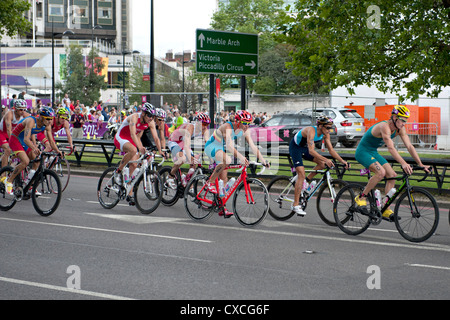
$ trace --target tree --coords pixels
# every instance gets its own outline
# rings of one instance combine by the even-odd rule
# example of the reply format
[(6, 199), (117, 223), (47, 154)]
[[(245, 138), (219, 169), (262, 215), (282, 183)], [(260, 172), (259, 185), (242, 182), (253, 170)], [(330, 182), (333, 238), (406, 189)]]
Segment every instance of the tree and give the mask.
[(442, 89), (450, 84), (450, 0), (372, 0), (368, 1), (354, 0), (341, 1), (325, 0), (321, 1), (305, 0), (298, 0), (293, 9), (293, 14), (287, 17), (280, 29), (285, 36), (282, 40), (295, 46), (292, 55), (293, 61), (287, 65), (293, 68), (295, 74), (308, 78), (302, 85), (314, 92), (313, 85), (322, 81), (324, 85), (321, 90), (331, 90), (345, 85), (351, 95), (354, 88), (359, 85), (375, 86), (384, 93), (389, 91), (399, 94), (403, 87), (407, 90), (406, 98), (413, 98), (422, 93), (435, 98)]
[(32, 26), (30, 22), (25, 18), (24, 13), (29, 9), (31, 5), (28, 1), (24, 0), (2, 0), (0, 3), (0, 40), (3, 34), (12, 37), (18, 34), (24, 34), (27, 32), (29, 32)]
[(106, 85), (103, 75), (98, 75), (98, 70), (102, 70), (104, 66), (101, 60), (102, 59), (94, 58), (93, 69), (90, 63), (86, 67), (85, 59), (92, 62), (92, 57), (96, 57), (96, 51), (92, 52), (85, 58), (82, 54), (82, 48), (78, 45), (71, 44), (66, 51), (67, 55), (67, 65), (62, 76), (66, 79), (64, 83), (59, 83), (55, 86), (63, 92), (68, 94), (71, 99), (79, 99), (81, 104), (92, 105), (94, 101), (99, 100), (101, 89), (106, 89)]

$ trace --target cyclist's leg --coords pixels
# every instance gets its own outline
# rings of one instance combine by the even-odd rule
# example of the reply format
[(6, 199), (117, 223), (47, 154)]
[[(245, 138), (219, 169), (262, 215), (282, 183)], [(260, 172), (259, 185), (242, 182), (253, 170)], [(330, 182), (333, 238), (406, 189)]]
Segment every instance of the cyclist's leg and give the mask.
[(1, 160), (1, 167), (4, 167), (8, 165), (8, 161), (11, 154), (11, 150), (8, 143), (6, 142), (0, 146), (3, 150), (3, 154)]
[[(393, 178), (397, 175), (390, 164), (386, 162), (383, 166), (384, 169), (386, 173), (385, 172), (385, 177), (388, 178)], [(395, 180), (391, 179), (393, 180), (388, 180), (386, 181), (385, 190), (385, 196), (395, 185)], [(383, 217), (389, 218), (394, 213), (393, 210), (388, 207), (383, 213)]]
[(294, 202), (292, 206), (295, 207), (299, 205), (299, 200), (306, 174), (303, 163), (303, 156), (304, 148), (300, 147), (295, 143), (294, 139), (292, 139), (289, 146), (289, 150), (293, 165), (295, 169), (296, 173), (298, 177), (295, 184), (294, 197)]
[(355, 153), (355, 159), (366, 168), (368, 168), (373, 174), (364, 189), (359, 196), (355, 199), (358, 205), (363, 206), (367, 205), (366, 197), (370, 192), (386, 175), (386, 171), (383, 165), (388, 162), (375, 150), (365, 149)]
[(20, 172), (21, 173), (24, 169), (29, 163), (29, 158), (24, 149), (24, 148), (18, 139), (13, 135), (11, 135), (9, 143), (11, 149), (16, 155), (20, 160), (19, 164), (16, 166), (13, 172), (10, 176), (7, 181), (11, 184)]

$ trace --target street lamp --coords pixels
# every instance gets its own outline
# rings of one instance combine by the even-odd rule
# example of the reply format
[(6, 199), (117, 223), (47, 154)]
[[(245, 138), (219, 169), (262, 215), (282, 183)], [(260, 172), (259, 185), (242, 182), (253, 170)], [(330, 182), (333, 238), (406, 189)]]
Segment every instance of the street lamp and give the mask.
[[(53, 20), (52, 23), (52, 102), (51, 100), (52, 105), (52, 107), (55, 101), (55, 76), (54, 57), (54, 40), (55, 34), (53, 30)], [(65, 36), (73, 35), (76, 34), (71, 30), (67, 30), (60, 35)]]
[(137, 50), (133, 50), (135, 51), (124, 51), (122, 52), (123, 58), (123, 71), (122, 75), (123, 85), (123, 98), (122, 96), (123, 102), (123, 110), (125, 110), (125, 55), (130, 54), (138, 54), (141, 52)]
[(93, 48), (94, 34), (94, 30), (97, 29), (102, 29), (102, 26), (100, 25), (93, 25), (91, 29), (91, 73), (94, 67), (94, 53)]

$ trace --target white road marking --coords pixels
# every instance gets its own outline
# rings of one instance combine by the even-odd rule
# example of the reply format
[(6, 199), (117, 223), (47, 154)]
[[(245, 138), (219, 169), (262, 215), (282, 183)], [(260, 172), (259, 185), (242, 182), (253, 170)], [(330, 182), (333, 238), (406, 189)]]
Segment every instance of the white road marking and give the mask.
[(95, 292), (78, 289), (72, 289), (65, 287), (58, 286), (41, 283), (22, 280), (4, 277), (0, 277), (0, 281), (36, 287), (47, 289), (78, 294), (91, 296), (100, 298), (116, 300), (136, 300), (131, 298), (114, 295)]
[(430, 268), (434, 269), (449, 270), (450, 272), (450, 267), (437, 266), (431, 265), (418, 264), (414, 264), (406, 263), (406, 265), (414, 267)]

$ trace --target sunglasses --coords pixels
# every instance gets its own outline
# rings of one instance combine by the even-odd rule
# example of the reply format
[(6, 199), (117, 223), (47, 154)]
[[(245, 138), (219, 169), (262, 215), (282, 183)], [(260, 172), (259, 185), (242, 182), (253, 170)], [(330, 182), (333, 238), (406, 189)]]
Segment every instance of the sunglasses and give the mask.
[(162, 118), (155, 118), (159, 121), (164, 121), (164, 119)]
[(61, 119), (67, 120), (70, 119), (66, 116), (60, 116)]
[(53, 120), (53, 117), (43, 117), (44, 120)]
[(402, 117), (398, 117), (398, 119), (405, 123), (407, 122), (407, 119)]
[(325, 129), (330, 130), (333, 128), (330, 126), (329, 127), (325, 127)]
[(241, 124), (245, 125), (249, 125), (252, 123), (250, 122), (246, 122), (242, 121)]

